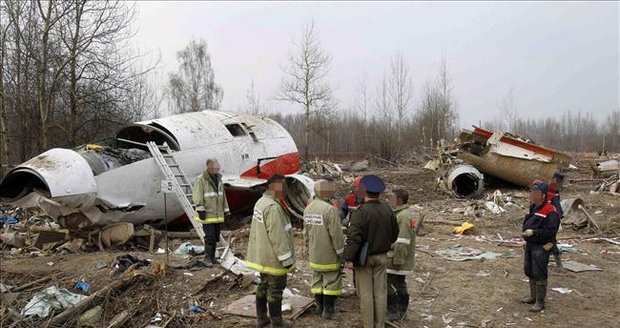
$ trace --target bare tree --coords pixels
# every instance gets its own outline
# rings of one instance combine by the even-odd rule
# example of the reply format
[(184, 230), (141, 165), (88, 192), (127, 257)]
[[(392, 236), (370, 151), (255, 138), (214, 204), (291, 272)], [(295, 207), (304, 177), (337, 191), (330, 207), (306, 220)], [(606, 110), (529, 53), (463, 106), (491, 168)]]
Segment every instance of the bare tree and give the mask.
[(416, 119), (418, 127), (422, 134), (422, 140), (429, 141), (431, 146), (437, 141), (441, 139), (450, 137), (455, 131), (458, 118), (458, 110), (456, 106), (456, 102), (452, 95), (452, 88), (445, 59), (443, 59), (440, 69), (439, 78), (435, 83), (431, 82), (427, 82), (422, 97), (420, 107), (418, 111)]
[(304, 157), (308, 160), (309, 152), (312, 114), (320, 118), (328, 116), (336, 106), (331, 87), (326, 83), (325, 78), (329, 71), (330, 58), (322, 49), (316, 33), (314, 20), (310, 24), (304, 25), (298, 39), (293, 41), (294, 52), (289, 56), (288, 65), (283, 68), (284, 75), (280, 91), (276, 97), (276, 100), (292, 102), (301, 105), (304, 114), (305, 126), (304, 149)]
[(185, 48), (177, 53), (177, 59), (179, 63), (179, 69), (177, 73), (171, 73), (169, 76), (169, 90), (176, 113), (192, 111), (215, 110), (219, 109), (223, 95), (222, 89), (216, 84), (213, 69), (211, 65), (211, 57), (207, 50), (207, 43), (203, 40), (192, 40)]
[(394, 56), (391, 63), (391, 73), (389, 79), (389, 92), (397, 117), (396, 123), (397, 137), (397, 144), (400, 146), (402, 142), (402, 137), (403, 127), (406, 122), (411, 100), (413, 96), (413, 84), (410, 76), (409, 75), (409, 67), (405, 62), (401, 52), (397, 52)]
[(255, 90), (254, 81), (252, 81), (250, 88), (247, 90), (246, 97), (247, 102), (246, 107), (246, 112), (255, 115), (262, 115), (264, 111), (262, 105), (260, 98), (260, 94)]
[(368, 120), (368, 112), (370, 100), (368, 90), (368, 78), (365, 72), (362, 77), (358, 82), (356, 88), (357, 94), (354, 100), (354, 107), (357, 112), (361, 114), (365, 124)]
[(387, 159), (392, 159), (397, 156), (397, 150), (394, 142), (393, 115), (394, 113), (393, 106), (390, 95), (389, 82), (385, 77), (376, 91), (375, 104), (375, 108), (379, 116), (378, 120), (378, 124), (381, 128), (377, 131), (376, 136), (378, 143), (378, 151), (380, 156)]
[[(138, 79), (145, 71), (137, 69), (135, 64), (141, 56), (129, 48), (128, 43), (132, 35), (131, 25), (134, 19), (134, 10), (132, 5), (120, 0), (95, 1), (85, 0), (18, 1), (2, 0), (0, 14), (1, 68), (0, 149), (4, 143), (12, 147), (2, 149), (3, 163), (25, 159), (42, 150), (58, 146), (65, 147), (98, 139), (116, 130), (134, 117), (129, 101), (140, 83)], [(2, 127), (2, 121), (11, 123)]]
[(607, 145), (603, 145), (603, 151), (608, 150), (617, 151), (616, 143), (620, 137), (620, 110), (615, 110), (607, 115), (606, 121), (606, 128), (604, 133), (609, 136), (609, 140), (604, 141)]
[[(4, 81), (6, 57), (7, 35), (10, 24), (3, 23), (0, 19), (0, 146), (1, 150), (0, 155), (0, 177), (4, 177), (5, 174), (10, 163), (10, 156), (9, 139), (7, 127), (8, 121), (8, 113), (5, 100), (6, 94), (5, 92)], [(6, 10), (4, 4), (5, 3), (0, 3), (0, 11)]]
[(515, 130), (516, 126), (517, 118), (517, 112), (514, 103), (514, 93), (512, 85), (506, 95), (502, 101), (498, 106), (500, 110), (501, 119), (499, 120), (500, 126), (496, 128), (502, 131), (502, 122), (506, 122), (505, 128), (510, 131), (519, 132)]

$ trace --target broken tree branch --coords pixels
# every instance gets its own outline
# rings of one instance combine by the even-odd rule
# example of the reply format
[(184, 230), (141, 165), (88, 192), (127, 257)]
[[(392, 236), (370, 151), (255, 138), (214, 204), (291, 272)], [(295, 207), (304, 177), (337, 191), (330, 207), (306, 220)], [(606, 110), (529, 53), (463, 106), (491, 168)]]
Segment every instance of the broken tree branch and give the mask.
[(51, 275), (53, 276), (48, 276), (44, 277), (23, 285), (10, 290), (10, 292), (17, 292), (22, 291), (36, 285), (47, 282), (48, 281), (55, 277), (55, 275)]
[(64, 311), (50, 320), (50, 327), (61, 327), (67, 322), (78, 317), (82, 312), (103, 302), (109, 294), (119, 294), (134, 284), (140, 281), (149, 281), (154, 279), (154, 275), (146, 272), (134, 272), (130, 277), (124, 276), (116, 280), (109, 285), (99, 290), (80, 302)]

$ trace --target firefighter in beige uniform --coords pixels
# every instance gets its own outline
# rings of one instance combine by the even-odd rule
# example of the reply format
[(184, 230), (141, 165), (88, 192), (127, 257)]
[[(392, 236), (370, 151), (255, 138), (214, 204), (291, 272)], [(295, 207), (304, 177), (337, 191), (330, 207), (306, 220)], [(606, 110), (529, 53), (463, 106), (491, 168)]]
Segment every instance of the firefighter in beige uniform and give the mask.
[(409, 295), (406, 282), (406, 276), (413, 273), (414, 268), (415, 250), (416, 231), (424, 217), (422, 214), (414, 214), (411, 209), (408, 203), (409, 194), (404, 190), (397, 188), (389, 198), (390, 206), (394, 209), (399, 227), (399, 234), (388, 255), (387, 275), (388, 283), (388, 313), (386, 320), (390, 321), (403, 320), (406, 316), (409, 303)]
[[(256, 307), (257, 317), (256, 326), (260, 328), (268, 326), (271, 322), (271, 327), (291, 327), (292, 325), (289, 321), (283, 320), (281, 310), (283, 290), (285, 289), (287, 281), (287, 273), (294, 271), (295, 258), (292, 228), (290, 221), (279, 200), (285, 196), (286, 191), (285, 176), (278, 174), (274, 174), (269, 178), (268, 183), (269, 188), (255, 204), (250, 233), (247, 256), (245, 263), (247, 267), (260, 272), (260, 282), (256, 291)], [(267, 317), (267, 304), (269, 313)]]
[(313, 276), (311, 292), (314, 294), (316, 302), (316, 314), (322, 314), (323, 319), (332, 319), (335, 311), (335, 299), (341, 295), (341, 276), (340, 271), (342, 255), (344, 251), (344, 236), (337, 208), (327, 201), (335, 195), (336, 185), (333, 179), (324, 179), (316, 182), (315, 187), (315, 197), (308, 205), (304, 211), (304, 229), (303, 234), (305, 243), (308, 247), (309, 257), (309, 264), (313, 271)]
[(197, 179), (193, 187), (193, 201), (196, 211), (194, 219), (203, 225), (205, 245), (205, 263), (208, 268), (218, 263), (215, 257), (216, 245), (220, 237), (220, 226), (224, 221), (226, 215), (230, 214), (226, 198), (221, 175), (219, 174), (220, 166), (217, 159), (208, 159), (206, 163), (207, 168)]

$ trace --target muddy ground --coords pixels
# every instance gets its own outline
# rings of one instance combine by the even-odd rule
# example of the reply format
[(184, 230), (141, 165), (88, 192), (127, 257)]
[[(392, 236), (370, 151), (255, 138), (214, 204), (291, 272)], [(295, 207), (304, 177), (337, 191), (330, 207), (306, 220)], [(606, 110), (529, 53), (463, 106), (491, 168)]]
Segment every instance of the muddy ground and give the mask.
[[(371, 167), (370, 171), (384, 177), (391, 188), (405, 188), (411, 192), (411, 203), (420, 205), (430, 220), (455, 221), (454, 225), (443, 223), (426, 223), (418, 236), (415, 273), (407, 278), (412, 301), (406, 320), (399, 323), (404, 327), (618, 327), (620, 286), (620, 246), (585, 239), (598, 236), (586, 228), (581, 230), (563, 229), (558, 238), (578, 249), (580, 253), (562, 253), (563, 258), (601, 267), (604, 271), (575, 273), (569, 272), (559, 273), (554, 270), (554, 263), (550, 264), (550, 273), (547, 309), (538, 314), (527, 312), (528, 306), (517, 301), (528, 292), (528, 284), (522, 270), (522, 247), (516, 244), (495, 242), (480, 238), (518, 240), (522, 218), (527, 210), (527, 191), (499, 185), (501, 192), (511, 195), (514, 203), (505, 207), (506, 213), (496, 215), (481, 209), (465, 214), (467, 207), (483, 204), (485, 196), (495, 190), (495, 186), (489, 186), (480, 200), (459, 200), (435, 190), (433, 174), (418, 168)], [(204, 292), (191, 296), (207, 280), (222, 272), (220, 268), (203, 269), (195, 271), (168, 268), (165, 275), (156, 275), (151, 284), (135, 284), (119, 295), (108, 295), (103, 305), (103, 315), (96, 327), (107, 327), (114, 316), (127, 308), (135, 312), (124, 327), (145, 327), (158, 312), (164, 314), (164, 322), (173, 315), (167, 327), (253, 327), (253, 320), (221, 313), (222, 308), (237, 299), (252, 292), (252, 286), (241, 290), (231, 275), (209, 285)], [(19, 312), (34, 293), (54, 284), (70, 289), (75, 281), (84, 278), (91, 283), (91, 293), (103, 288), (116, 279), (109, 268), (96, 269), (96, 262), (110, 263), (125, 250), (71, 254), (54, 254), (31, 258), (11, 255), (5, 247), (0, 258), (1, 281), (6, 285), (20, 286), (45, 276), (54, 276), (51, 281), (35, 285), (21, 293), (14, 304), (2, 303), (0, 327), (48, 327), (46, 320), (18, 319), (8, 313), (8, 307)], [(620, 196), (607, 194), (589, 194), (590, 186), (575, 182), (567, 186), (563, 198), (580, 197), (584, 199), (587, 209), (602, 227), (608, 237), (618, 236), (620, 229)], [(346, 272), (344, 283), (346, 294), (339, 300), (337, 320), (326, 322), (309, 311), (295, 320), (295, 327), (352, 327), (360, 325), (359, 304), (354, 292), (351, 272)], [(506, 258), (481, 261), (452, 262), (435, 255), (436, 250), (456, 245), (507, 254)], [(302, 258), (298, 262), (299, 271), (289, 276), (289, 289), (301, 295), (310, 296), (310, 274), (306, 261)], [(240, 257), (245, 253), (248, 231), (247, 226), (231, 232), (235, 237), (233, 246)], [(454, 236), (450, 230), (465, 221), (475, 224), (474, 230), (468, 236)], [(165, 255), (136, 251), (130, 253), (142, 259), (165, 259)], [(198, 314), (188, 313), (187, 309), (194, 304), (199, 304), (208, 311)], [(571, 289), (571, 294), (561, 294), (550, 289), (559, 287)], [(301, 234), (296, 233), (297, 253), (302, 253)], [(184, 260), (170, 254), (171, 263)], [(574, 173), (573, 181), (578, 178), (585, 170)], [(173, 239), (171, 249), (182, 242)], [(346, 191), (346, 184), (340, 183), (341, 191)]]

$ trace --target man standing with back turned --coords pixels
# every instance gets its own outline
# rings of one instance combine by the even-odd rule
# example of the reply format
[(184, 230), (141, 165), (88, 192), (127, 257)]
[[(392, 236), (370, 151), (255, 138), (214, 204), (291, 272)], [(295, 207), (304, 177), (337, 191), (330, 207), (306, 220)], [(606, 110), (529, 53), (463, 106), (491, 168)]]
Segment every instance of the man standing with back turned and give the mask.
[(304, 227), (303, 234), (305, 243), (308, 247), (309, 257), (309, 264), (313, 271), (313, 275), (311, 292), (315, 297), (317, 314), (322, 314), (323, 319), (332, 319), (335, 311), (335, 302), (337, 297), (341, 295), (341, 276), (340, 269), (341, 259), (344, 249), (344, 237), (337, 208), (330, 204), (329, 199), (336, 193), (336, 182), (330, 178), (318, 180), (315, 184), (315, 197), (308, 205), (304, 211)]
[[(260, 282), (256, 291), (256, 308), (257, 316), (256, 327), (261, 328), (269, 325), (273, 328), (283, 328), (292, 327), (292, 323), (283, 319), (281, 310), (283, 293), (287, 283), (287, 273), (295, 270), (295, 255), (293, 241), (293, 235), (291, 223), (280, 202), (286, 194), (286, 188), (285, 177), (280, 174), (274, 174), (268, 180), (268, 189), (255, 205), (252, 220), (246, 262), (246, 266), (260, 273)], [(269, 318), (267, 314), (267, 308), (269, 312)]]
[(202, 223), (205, 236), (205, 266), (210, 267), (217, 263), (215, 257), (216, 245), (220, 237), (220, 226), (224, 221), (226, 215), (230, 214), (220, 173), (220, 166), (218, 160), (214, 158), (209, 158), (206, 162), (207, 169), (198, 177), (193, 187), (193, 201), (196, 211), (194, 219), (198, 222)]
[[(365, 328), (383, 328), (385, 324), (387, 301), (387, 278), (386, 273), (387, 257), (386, 253), (390, 250), (391, 246), (398, 238), (399, 229), (396, 217), (391, 208), (379, 201), (380, 193), (385, 190), (385, 183), (379, 177), (372, 175), (366, 175), (361, 180), (362, 193), (365, 194), (365, 202), (357, 211), (353, 212), (348, 232), (344, 255), (346, 262), (345, 267), (353, 270), (355, 263), (355, 276), (357, 292), (360, 299), (360, 307)], [(357, 261), (360, 252), (364, 247), (368, 242), (368, 257), (364, 266)]]

